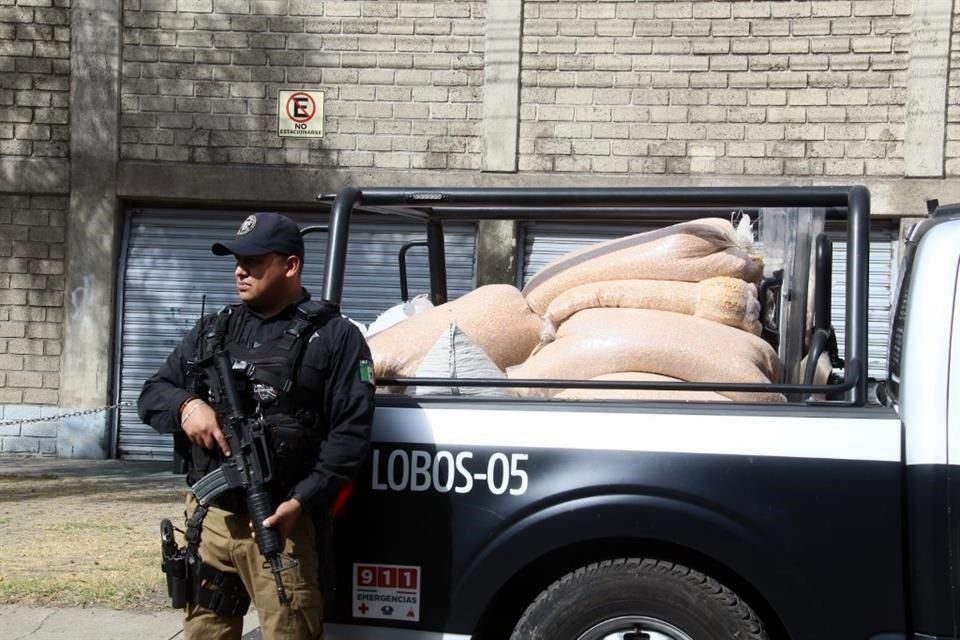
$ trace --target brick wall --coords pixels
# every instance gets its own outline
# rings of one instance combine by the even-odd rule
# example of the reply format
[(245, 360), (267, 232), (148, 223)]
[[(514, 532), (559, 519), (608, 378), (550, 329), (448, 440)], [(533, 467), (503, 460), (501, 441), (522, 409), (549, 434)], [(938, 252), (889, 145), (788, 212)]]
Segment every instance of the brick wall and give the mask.
[[(0, 420), (53, 415), (58, 411), (64, 306), (65, 219), (69, 197), (39, 193), (0, 193)], [(70, 0), (0, 0), (0, 158), (11, 161), (38, 159), (65, 160), (69, 156)], [(25, 425), (0, 425), (0, 451), (53, 452), (52, 424)], [(49, 184), (49, 188), (62, 192), (64, 184)]]
[(831, 0), (808, 2), (530, 2), (525, 6), (522, 70), (521, 169), (546, 171), (815, 176), (830, 175), (903, 175), (902, 148), (911, 23), (910, 0)]
[[(421, 2), (278, 0), (125, 0), (120, 157), (127, 160), (155, 160), (194, 163), (240, 163), (349, 167), (478, 169), (479, 165), (484, 33), (483, 2)], [(276, 101), (278, 89), (317, 88), (325, 92), (325, 130), (323, 139), (308, 140), (277, 137)]]
[(17, 404), (54, 405), (58, 403), (59, 374), (64, 306), (64, 227), (69, 198), (62, 196), (0, 195), (0, 404)]
[(960, 175), (960, 0), (955, 0), (954, 5), (950, 57), (950, 66), (948, 86), (947, 118), (945, 160), (945, 175), (955, 177)]
[(66, 158), (69, 152), (68, 102), (69, 98), (70, 0), (2, 0), (0, 4), (0, 157), (31, 157)]
[[(65, 196), (21, 195), (0, 194), (0, 421), (51, 416), (58, 413), (64, 306), (64, 225), (69, 199)], [(0, 452), (54, 453), (56, 449), (56, 423), (0, 424)]]

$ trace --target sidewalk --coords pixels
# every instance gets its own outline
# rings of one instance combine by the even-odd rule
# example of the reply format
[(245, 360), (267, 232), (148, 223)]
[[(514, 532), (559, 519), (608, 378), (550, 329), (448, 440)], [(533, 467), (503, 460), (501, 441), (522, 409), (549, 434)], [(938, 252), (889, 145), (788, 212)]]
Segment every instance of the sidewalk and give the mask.
[[(85, 608), (55, 608), (15, 605), (0, 605), (0, 640), (170, 640), (182, 637), (182, 611), (171, 609), (156, 611), (135, 611), (93, 607)], [(183, 487), (183, 477), (171, 474), (169, 462), (145, 462), (110, 460), (94, 460), (23, 456), (0, 456), (0, 474), (20, 476), (56, 475), (64, 478), (103, 481), (120, 486), (155, 487), (159, 490), (175, 490)], [(251, 608), (244, 620), (244, 640), (260, 640), (256, 612)], [(0, 565), (0, 580), (4, 574)]]
[[(92, 608), (86, 609), (59, 609), (22, 607), (15, 606), (0, 606), (0, 639), (5, 640), (170, 640), (182, 638), (182, 612), (177, 611), (145, 613)], [(260, 640), (256, 613), (251, 609), (244, 620), (244, 640)]]

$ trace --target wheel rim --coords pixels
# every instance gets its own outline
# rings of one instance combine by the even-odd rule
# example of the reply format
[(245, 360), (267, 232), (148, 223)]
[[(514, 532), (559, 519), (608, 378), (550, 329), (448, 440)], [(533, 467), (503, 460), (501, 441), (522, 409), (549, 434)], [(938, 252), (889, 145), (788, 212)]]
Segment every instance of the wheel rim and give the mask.
[(579, 636), (578, 640), (693, 640), (690, 636), (674, 625), (659, 619), (646, 616), (622, 616), (604, 621), (592, 627)]

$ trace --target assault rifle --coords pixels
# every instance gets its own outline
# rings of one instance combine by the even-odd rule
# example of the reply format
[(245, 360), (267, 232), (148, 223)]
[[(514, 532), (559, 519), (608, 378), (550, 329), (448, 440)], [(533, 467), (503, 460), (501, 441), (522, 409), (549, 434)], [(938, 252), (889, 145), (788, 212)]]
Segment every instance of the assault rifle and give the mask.
[[(282, 554), (279, 536), (275, 530), (263, 525), (263, 521), (273, 513), (267, 484), (273, 476), (270, 462), (271, 458), (262, 420), (249, 417), (244, 413), (232, 369), (232, 362), (227, 351), (219, 351), (210, 358), (197, 364), (207, 372), (207, 379), (215, 396), (226, 400), (230, 410), (227, 414), (218, 416), (231, 452), (218, 469), (206, 475), (193, 485), (192, 490), (201, 506), (206, 507), (220, 494), (230, 489), (243, 488), (258, 548), (272, 571), (280, 604), (285, 607), (289, 604), (279, 572), (295, 566), (294, 561)], [(283, 559), (291, 561), (284, 567)]]

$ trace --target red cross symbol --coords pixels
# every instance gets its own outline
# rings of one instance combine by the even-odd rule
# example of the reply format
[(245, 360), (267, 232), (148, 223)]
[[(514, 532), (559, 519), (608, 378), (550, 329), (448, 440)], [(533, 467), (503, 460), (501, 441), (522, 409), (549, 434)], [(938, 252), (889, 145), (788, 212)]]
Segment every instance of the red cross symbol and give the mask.
[(365, 603), (361, 603), (359, 607), (360, 612), (364, 615), (369, 611), (369, 607)]

